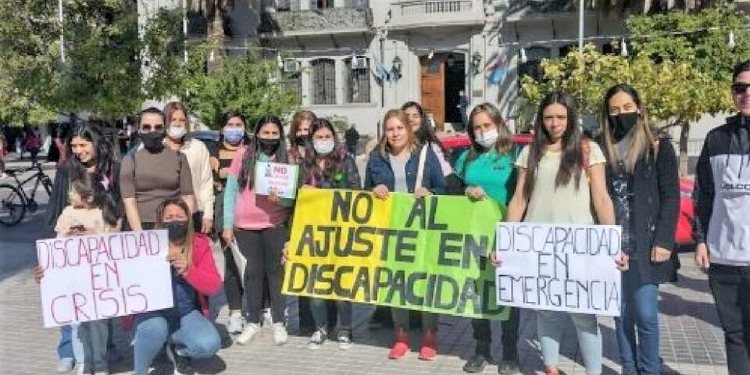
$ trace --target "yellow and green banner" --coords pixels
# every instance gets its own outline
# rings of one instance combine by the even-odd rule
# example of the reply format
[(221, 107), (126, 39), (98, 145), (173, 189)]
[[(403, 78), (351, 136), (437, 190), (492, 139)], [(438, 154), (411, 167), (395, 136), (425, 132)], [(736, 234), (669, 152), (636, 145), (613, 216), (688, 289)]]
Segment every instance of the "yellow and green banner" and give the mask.
[(378, 199), (368, 191), (302, 189), (298, 193), (288, 251), (290, 259), (286, 266), (283, 290), (285, 294), (375, 304), (459, 316), (504, 319), (506, 309), (496, 304), (494, 269), (487, 260), (487, 255), (494, 250), (496, 223), (502, 219), (505, 208), (490, 200), (472, 201), (462, 196), (431, 196), (416, 200), (412, 194), (393, 193), (385, 200)]

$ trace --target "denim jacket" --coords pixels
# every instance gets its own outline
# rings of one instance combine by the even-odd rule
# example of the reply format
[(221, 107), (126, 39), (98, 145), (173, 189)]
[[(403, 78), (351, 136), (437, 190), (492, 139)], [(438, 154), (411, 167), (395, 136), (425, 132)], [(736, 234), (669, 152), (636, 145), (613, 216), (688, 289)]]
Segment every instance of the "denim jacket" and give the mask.
[[(388, 156), (384, 157), (377, 148), (371, 152), (366, 168), (366, 173), (364, 187), (367, 190), (371, 190), (376, 186), (383, 184), (387, 186), (390, 191), (394, 191), (395, 179), (393, 171)], [(434, 152), (428, 147), (427, 150), (423, 174), (422, 187), (427, 189), (436, 194), (440, 194), (445, 193), (446, 187), (446, 182), (438, 159)], [(407, 186), (410, 193), (414, 193), (417, 172), (421, 147), (417, 147), (411, 154), (406, 164), (406, 174)]]

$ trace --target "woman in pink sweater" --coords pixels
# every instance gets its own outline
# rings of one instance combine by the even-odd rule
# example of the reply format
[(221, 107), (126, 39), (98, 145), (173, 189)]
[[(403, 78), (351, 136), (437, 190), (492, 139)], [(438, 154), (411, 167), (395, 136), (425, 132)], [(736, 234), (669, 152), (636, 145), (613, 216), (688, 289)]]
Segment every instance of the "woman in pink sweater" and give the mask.
[(158, 210), (156, 228), (167, 229), (169, 240), (169, 261), (171, 265), (174, 304), (172, 308), (144, 313), (135, 316), (134, 353), (134, 375), (147, 375), (153, 360), (163, 347), (175, 367), (175, 373), (192, 373), (191, 358), (210, 358), (217, 353), (221, 345), (220, 337), (215, 327), (208, 319), (208, 297), (217, 293), (221, 286), (221, 277), (216, 269), (209, 238), (202, 234), (194, 233), (190, 211), (186, 203), (180, 197), (163, 201)]

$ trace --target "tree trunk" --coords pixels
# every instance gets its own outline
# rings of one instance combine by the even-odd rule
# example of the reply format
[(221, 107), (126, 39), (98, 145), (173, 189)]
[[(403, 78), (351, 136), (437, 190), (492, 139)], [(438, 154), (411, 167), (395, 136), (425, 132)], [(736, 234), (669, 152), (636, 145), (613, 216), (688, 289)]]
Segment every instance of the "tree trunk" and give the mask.
[(214, 0), (210, 6), (207, 18), (209, 23), (208, 32), (208, 41), (212, 49), (209, 55), (208, 69), (209, 73), (220, 72), (223, 65), (223, 59), (222, 48), (224, 44), (224, 15), (226, 8), (225, 0)]
[(681, 129), (680, 133), (679, 148), (679, 176), (682, 177), (686, 176), (688, 173), (688, 149), (689, 127), (689, 122), (683, 120), (679, 125)]

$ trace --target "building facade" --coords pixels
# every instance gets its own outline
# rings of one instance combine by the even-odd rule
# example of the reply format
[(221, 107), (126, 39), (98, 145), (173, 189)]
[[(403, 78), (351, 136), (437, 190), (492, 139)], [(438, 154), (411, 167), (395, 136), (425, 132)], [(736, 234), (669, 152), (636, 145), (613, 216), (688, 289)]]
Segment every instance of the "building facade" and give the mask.
[[(466, 93), (471, 107), (482, 102), (490, 102), (498, 105), (505, 117), (512, 120), (518, 115), (518, 74), (538, 74), (538, 63), (542, 58), (562, 56), (578, 44), (578, 14), (570, 1), (564, 0), (236, 0), (227, 20), (231, 30), (226, 45), (230, 53), (256, 47), (267, 56), (279, 59), (280, 82), (299, 95), (302, 106), (324, 117), (339, 116), (356, 125), (361, 134), (379, 135), (379, 120), (387, 109), (395, 108), (408, 101), (420, 102), (440, 126), (460, 122), (459, 91)], [(618, 16), (607, 17), (595, 12), (585, 12), (584, 19), (586, 41), (604, 48), (624, 32), (624, 20)], [(179, 6), (178, 0), (138, 0), (152, 11), (160, 6)]]

